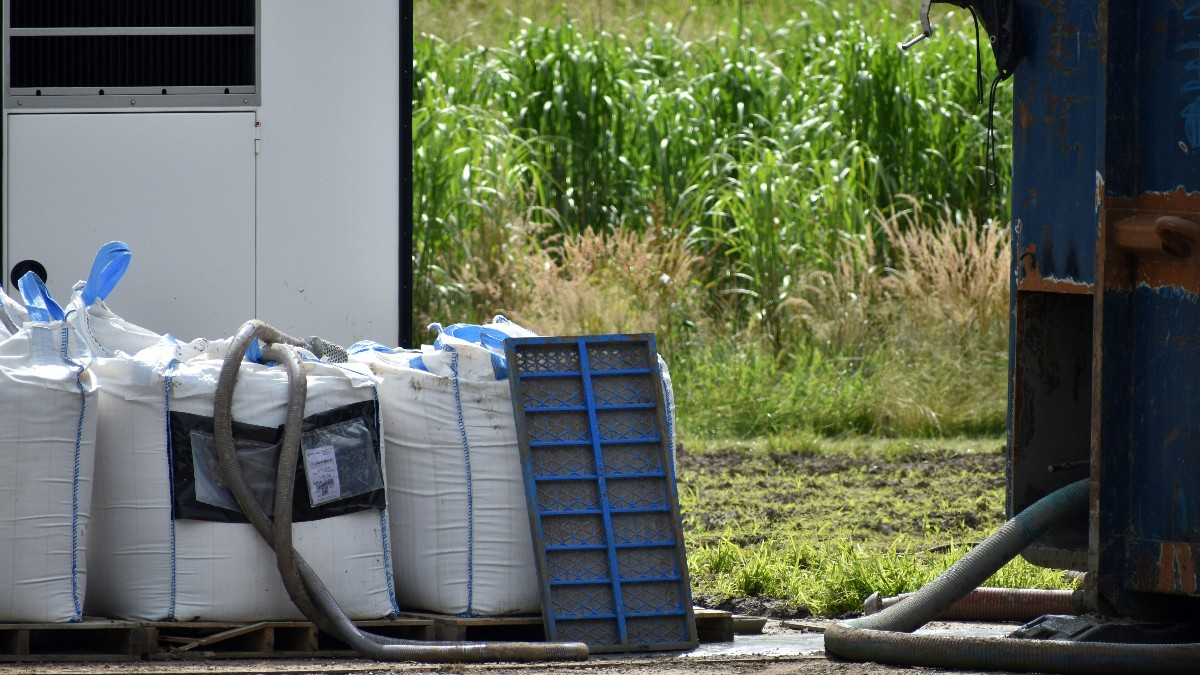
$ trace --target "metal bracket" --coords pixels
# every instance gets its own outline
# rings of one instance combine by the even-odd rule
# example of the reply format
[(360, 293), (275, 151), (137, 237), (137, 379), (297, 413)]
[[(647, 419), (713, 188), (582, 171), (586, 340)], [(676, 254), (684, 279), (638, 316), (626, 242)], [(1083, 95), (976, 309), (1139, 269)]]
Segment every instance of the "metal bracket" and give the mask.
[(1017, 64), (1024, 55), (1017, 37), (1017, 9), (1013, 0), (923, 0), (920, 13), (923, 30), (921, 34), (901, 45), (901, 49), (906, 51), (923, 40), (932, 36), (933, 30), (930, 18), (930, 11), (933, 4), (947, 4), (971, 10), (982, 23), (988, 35), (999, 73), (999, 79), (1004, 80), (1011, 76)]
[(1116, 223), (1116, 243), (1118, 247), (1136, 255), (1152, 259), (1156, 257), (1163, 258), (1172, 262), (1189, 260), (1200, 241), (1200, 225), (1182, 217), (1170, 215), (1160, 215), (1140, 214), (1122, 220)]
[(1123, 284), (1145, 284), (1151, 287), (1171, 286), (1186, 290), (1190, 293), (1200, 293), (1200, 222), (1192, 213), (1166, 213), (1150, 211), (1136, 211), (1116, 220), (1111, 236), (1117, 250), (1130, 255), (1123, 267), (1127, 276)]

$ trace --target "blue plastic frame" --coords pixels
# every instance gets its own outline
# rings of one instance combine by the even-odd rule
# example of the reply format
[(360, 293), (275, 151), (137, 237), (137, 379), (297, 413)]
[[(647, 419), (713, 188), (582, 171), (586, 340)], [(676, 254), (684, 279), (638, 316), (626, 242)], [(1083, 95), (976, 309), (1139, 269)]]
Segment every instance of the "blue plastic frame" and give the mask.
[(661, 374), (653, 334), (566, 337), (511, 338), (505, 341), (547, 640), (585, 641), (593, 652), (616, 652), (691, 649), (698, 644), (671, 451), (667, 438)]

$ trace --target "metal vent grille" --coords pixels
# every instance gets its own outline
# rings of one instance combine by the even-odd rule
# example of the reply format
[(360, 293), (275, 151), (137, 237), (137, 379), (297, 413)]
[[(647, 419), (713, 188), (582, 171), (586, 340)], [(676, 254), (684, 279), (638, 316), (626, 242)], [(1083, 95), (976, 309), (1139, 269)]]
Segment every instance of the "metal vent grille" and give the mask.
[(5, 103), (7, 107), (113, 106), (146, 105), (257, 105), (258, 8), (256, 0), (5, 0), (5, 33), (7, 38)]
[(11, 25), (15, 28), (125, 27), (188, 27), (211, 26), (252, 26), (255, 22), (255, 3), (250, 0), (11, 0)]

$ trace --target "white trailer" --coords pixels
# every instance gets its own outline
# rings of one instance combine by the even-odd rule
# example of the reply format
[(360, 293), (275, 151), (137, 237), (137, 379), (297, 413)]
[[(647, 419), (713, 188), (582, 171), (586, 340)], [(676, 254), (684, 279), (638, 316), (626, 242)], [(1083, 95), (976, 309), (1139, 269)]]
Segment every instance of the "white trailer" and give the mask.
[(133, 322), (182, 339), (229, 336), (246, 319), (258, 317), (293, 335), (318, 335), (345, 345), (363, 337), (393, 344), (409, 325), (404, 306), (410, 260), (401, 221), (409, 219), (405, 164), (411, 116), (402, 96), (401, 41), (411, 39), (411, 3), (392, 0), (3, 0), (2, 212), (0, 254), (6, 279), (21, 262), (35, 261), (46, 268), (50, 290), (64, 302), (74, 282), (86, 276), (93, 254), (108, 240), (125, 240), (135, 254), (129, 272), (109, 300), (114, 311)]

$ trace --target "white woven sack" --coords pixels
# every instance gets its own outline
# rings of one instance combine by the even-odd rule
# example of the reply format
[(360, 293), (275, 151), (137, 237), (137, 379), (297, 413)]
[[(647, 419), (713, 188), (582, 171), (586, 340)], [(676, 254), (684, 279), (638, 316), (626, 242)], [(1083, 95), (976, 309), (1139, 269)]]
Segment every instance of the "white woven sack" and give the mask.
[[(182, 359), (185, 349), (167, 340), (130, 358), (97, 358), (95, 370), (102, 387), (95, 493), (92, 580), (87, 597), (87, 612), (120, 619), (250, 621), (301, 619), (280, 581), (273, 552), (249, 524), (172, 519), (172, 486), (167, 411), (211, 416), (220, 360), (227, 341), (187, 345), (203, 355)], [(376, 508), (292, 525), (296, 548), (323, 580), (346, 613), (353, 619), (376, 619), (397, 612), (391, 586), (386, 513)], [(241, 368), (233, 402), (234, 420), (274, 428), (284, 422), (288, 382), (284, 368), (245, 363)], [(328, 363), (306, 362), (308, 389), (306, 416), (374, 398), (373, 381)]]
[[(443, 348), (391, 353), (366, 351), (351, 355), (351, 360), (367, 364), (383, 380), (379, 387), (383, 424), (396, 592), (400, 607), (457, 615), (499, 615), (540, 612), (538, 586), (509, 383), (496, 378), (490, 352), (477, 345), (443, 337)], [(420, 356), (426, 371), (409, 366), (415, 356)]]
[[(125, 243), (112, 242), (101, 248), (87, 281), (78, 284), (69, 311), (73, 324), (97, 356), (92, 367), (100, 387), (93, 520), (94, 538), (89, 557), (92, 575), (85, 602), (87, 613), (121, 619), (247, 621), (302, 619), (283, 587), (273, 552), (249, 524), (173, 518), (173, 472), (169, 418), (172, 412), (212, 417), (215, 387), (230, 340), (181, 342), (127, 322), (108, 309), (104, 302), (127, 268), (131, 255)], [(388, 551), (387, 514), (380, 508), (293, 524), (294, 544), (351, 618), (372, 619), (396, 613)], [(234, 394), (233, 417), (238, 422), (273, 428), (284, 423), (288, 380), (284, 369), (243, 362)], [(331, 364), (305, 362), (308, 391), (306, 416), (375, 398), (374, 379)]]
[(86, 561), (96, 432), (96, 386), (87, 365), (87, 355), (73, 329), (61, 321), (34, 321), (11, 333), (6, 326), (0, 327), (0, 483), (0, 622), (66, 622), (82, 620), (84, 595), (87, 585)]
[(28, 319), (28, 313), (24, 306), (14, 300), (0, 289), (0, 338), (6, 338), (17, 332)]

